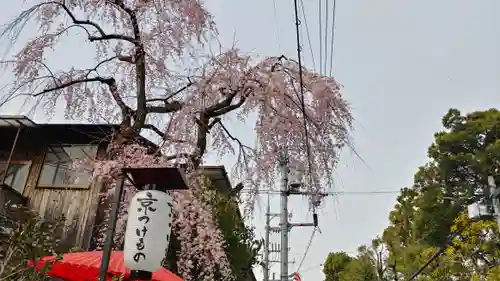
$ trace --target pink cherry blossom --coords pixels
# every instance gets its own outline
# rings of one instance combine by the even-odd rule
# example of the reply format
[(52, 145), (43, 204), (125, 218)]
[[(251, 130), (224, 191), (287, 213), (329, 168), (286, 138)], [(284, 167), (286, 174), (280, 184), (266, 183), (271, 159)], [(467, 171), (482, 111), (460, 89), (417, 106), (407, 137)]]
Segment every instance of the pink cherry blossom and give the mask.
[[(309, 69), (302, 69), (303, 83), (299, 84), (299, 64), (292, 59), (281, 56), (259, 59), (246, 54), (234, 47), (215, 53), (210, 51), (217, 34), (214, 19), (199, 0), (54, 0), (43, 1), (22, 12), (2, 33), (4, 40), (17, 40), (26, 22), (34, 19), (40, 27), (38, 35), (25, 42), (22, 49), (11, 59), (1, 62), (17, 76), (11, 88), (6, 90), (0, 100), (0, 105), (17, 98), (27, 98), (43, 106), (49, 115), (64, 104), (67, 119), (95, 122), (120, 122), (120, 131), (114, 136), (107, 160), (86, 165), (94, 169), (94, 175), (109, 186), (103, 197), (104, 201), (113, 191), (113, 183), (121, 167), (131, 166), (142, 167), (167, 166), (183, 163), (188, 165), (189, 191), (174, 193), (174, 230), (181, 244), (181, 250), (178, 254), (178, 267), (183, 279), (213, 281), (216, 275), (231, 280), (231, 269), (224, 250), (225, 242), (211, 212), (210, 200), (212, 196), (200, 174), (200, 168), (207, 151), (214, 151), (221, 157), (237, 155), (232, 177), (245, 181), (246, 189), (245, 195), (246, 211), (251, 213), (255, 197), (261, 188), (274, 188), (278, 170), (278, 153), (283, 146), (288, 148), (291, 169), (304, 166), (306, 179), (304, 188), (317, 193), (330, 187), (332, 174), (342, 148), (349, 144), (352, 119), (349, 106), (340, 93), (341, 87), (334, 78), (322, 76)], [(69, 69), (49, 68), (45, 62), (50, 55), (59, 51), (59, 41), (71, 34), (79, 34), (77, 38), (95, 45), (95, 66), (89, 69), (74, 66)], [(231, 121), (254, 128), (255, 140), (239, 139), (224, 125)], [(147, 136), (156, 141), (160, 151), (154, 156), (133, 141), (147, 132), (155, 132), (158, 137)], [(131, 186), (127, 186), (118, 223), (117, 243), (122, 239), (128, 199), (136, 192)], [(255, 116), (256, 124), (246, 124)], [(300, 105), (303, 92), (305, 108)], [(101, 241), (107, 237), (100, 235)]]
[[(196, 261), (204, 266), (200, 269), (200, 275), (196, 277), (205, 280), (213, 280), (214, 274), (218, 271), (227, 280), (232, 279), (229, 262), (225, 253), (225, 245), (223, 236), (216, 224), (211, 212), (210, 199), (214, 194), (205, 186), (205, 182), (199, 172), (194, 172), (188, 175), (190, 189), (186, 191), (175, 191), (171, 192), (174, 199), (173, 204), (174, 215), (173, 228), (181, 245), (181, 249), (178, 260), (180, 274), (187, 280), (192, 280), (192, 262)], [(114, 180), (123, 167), (167, 167), (173, 165), (164, 157), (159, 157), (148, 154), (147, 149), (138, 145), (128, 145), (120, 149), (120, 153), (116, 153), (112, 161), (95, 162), (94, 174), (102, 182), (109, 184), (109, 188), (102, 198), (106, 199), (113, 194)], [(136, 191), (134, 185), (126, 184), (117, 223), (117, 234), (114, 238), (116, 246), (123, 243), (129, 201)], [(100, 230), (100, 243), (104, 242), (106, 225)], [(80, 162), (81, 167), (86, 165)]]

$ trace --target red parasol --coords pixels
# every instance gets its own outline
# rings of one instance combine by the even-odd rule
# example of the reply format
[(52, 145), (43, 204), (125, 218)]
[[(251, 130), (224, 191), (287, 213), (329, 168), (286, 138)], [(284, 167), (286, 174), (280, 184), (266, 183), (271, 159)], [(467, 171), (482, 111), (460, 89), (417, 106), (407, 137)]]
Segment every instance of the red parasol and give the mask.
[[(98, 279), (101, 261), (103, 253), (99, 251), (95, 251), (93, 252), (80, 252), (64, 254), (62, 260), (55, 262), (48, 273), (51, 276), (61, 278), (67, 281), (93, 281)], [(124, 267), (123, 251), (113, 251), (111, 254), (108, 270), (109, 276), (108, 280), (110, 280), (112, 276), (124, 274), (124, 280), (128, 279), (130, 275), (130, 269)], [(183, 281), (181, 278), (166, 269), (161, 269), (153, 273), (152, 280), (157, 281)], [(55, 261), (57, 256), (48, 256), (40, 259), (35, 266), (33, 261), (29, 261), (28, 265), (34, 267), (39, 270), (43, 267), (46, 262)]]

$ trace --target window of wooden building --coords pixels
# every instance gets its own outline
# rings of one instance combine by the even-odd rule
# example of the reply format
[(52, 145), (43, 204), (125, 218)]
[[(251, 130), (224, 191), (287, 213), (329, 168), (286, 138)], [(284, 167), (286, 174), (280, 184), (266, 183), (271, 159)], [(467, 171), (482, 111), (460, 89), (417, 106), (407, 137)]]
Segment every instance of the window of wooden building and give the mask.
[(97, 146), (85, 145), (60, 145), (56, 146), (50, 146), (47, 150), (44, 161), (38, 184), (39, 187), (70, 188), (89, 188), (92, 180), (92, 169), (86, 165), (80, 164), (86, 162), (90, 163), (95, 159), (97, 152)]
[(7, 185), (13, 189), (21, 194), (23, 194), (26, 182), (30, 169), (31, 161), (10, 160), (12, 161), (7, 165), (7, 161), (0, 161), (0, 182), (5, 176), (5, 181), (2, 183)]

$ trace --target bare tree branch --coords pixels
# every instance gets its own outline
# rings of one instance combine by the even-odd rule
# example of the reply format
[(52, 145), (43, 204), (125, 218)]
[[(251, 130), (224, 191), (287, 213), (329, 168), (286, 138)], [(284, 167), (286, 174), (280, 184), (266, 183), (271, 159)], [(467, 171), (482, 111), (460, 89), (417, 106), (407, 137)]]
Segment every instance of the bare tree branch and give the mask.
[[(207, 141), (207, 136), (211, 129), (216, 125), (220, 125), (221, 127), (229, 138), (237, 143), (239, 148), (239, 152), (238, 159), (243, 158), (243, 161), (247, 166), (249, 162), (246, 152), (246, 150), (254, 151), (252, 148), (244, 144), (237, 138), (228, 131), (221, 121), (221, 118), (217, 117), (210, 121), (209, 120), (211, 119), (201, 114), (201, 118), (195, 118), (195, 122), (196, 122), (198, 126), (196, 148), (198, 150), (191, 154), (187, 153), (183, 153), (169, 156), (167, 156), (167, 160), (172, 160), (182, 158), (190, 159), (196, 168), (201, 163), (201, 159), (206, 151)], [(149, 125), (145, 125), (150, 129), (156, 131), (158, 128), (155, 129)]]
[(160, 101), (164, 103), (162, 106), (157, 106), (149, 105), (151, 106), (146, 106), (146, 113), (169, 113), (178, 111), (182, 108), (184, 104), (183, 103), (179, 101), (175, 101), (169, 102), (170, 99), (184, 91), (193, 85), (193, 82), (188, 78), (189, 83), (184, 86), (180, 89), (164, 98), (155, 98), (146, 100), (146, 102), (151, 102)]
[(239, 101), (235, 104), (231, 104), (213, 112), (213, 116), (220, 116), (230, 112), (237, 109), (243, 105), (246, 100), (246, 98), (249, 96), (242, 96)]
[(87, 76), (91, 74), (93, 71), (97, 72), (97, 69), (104, 64), (111, 61), (115, 59), (119, 59), (120, 61), (121, 56), (115, 56), (108, 58), (98, 63), (94, 68), (90, 69), (89, 70), (87, 74)]
[(239, 153), (238, 158), (241, 157), (243, 157), (244, 162), (247, 166), (248, 162), (247, 155), (246, 156), (245, 149), (247, 149), (252, 151), (254, 150), (250, 147), (242, 143), (239, 139), (232, 135), (229, 131), (224, 125), (220, 119), (217, 122), (217, 123), (224, 131), (229, 138), (237, 143), (239, 147)]
[(237, 109), (243, 105), (250, 93), (250, 90), (246, 90), (247, 92), (243, 94), (238, 102), (234, 104), (231, 104), (239, 92), (245, 90), (242, 88), (240, 88), (235, 91), (231, 92), (230, 94), (226, 95), (226, 98), (216, 104), (209, 107), (204, 111), (207, 116), (213, 118), (211, 117), (216, 117), (230, 112)]
[(109, 40), (113, 39), (120, 40), (124, 40), (129, 42), (134, 43), (134, 38), (125, 35), (117, 34), (106, 34), (99, 24), (89, 20), (78, 20), (66, 5), (61, 2), (51, 1), (49, 2), (42, 3), (34, 7), (40, 7), (43, 5), (51, 5), (49, 4), (59, 5), (66, 13), (70, 17), (74, 24), (84, 25), (88, 25), (94, 27), (98, 32), (101, 36), (90, 36), (88, 38), (91, 42), (96, 41)]
[(188, 84), (187, 84), (178, 90), (168, 95), (167, 97), (163, 98), (157, 98), (147, 99), (146, 102), (155, 102), (159, 101), (167, 103), (168, 101), (169, 100), (182, 92), (186, 90), (194, 84), (188, 76)]
[(147, 105), (145, 113), (169, 113), (178, 111), (182, 108), (184, 104), (182, 102), (176, 101), (171, 102), (166, 103), (162, 106), (148, 106)]
[(151, 130), (155, 132), (157, 134), (158, 134), (164, 141), (166, 136), (159, 128), (158, 129), (155, 125), (151, 124), (144, 124), (142, 128)]
[(85, 83), (95, 82), (99, 82), (108, 86), (112, 96), (115, 100), (117, 104), (120, 108), (122, 112), (123, 118), (126, 119), (127, 117), (134, 116), (135, 112), (127, 105), (125, 103), (118, 92), (118, 89), (116, 85), (116, 81), (113, 77), (107, 78), (98, 76), (96, 77), (76, 79), (63, 83), (57, 85), (46, 89), (38, 93), (33, 95), (35, 97), (40, 95), (59, 90), (78, 84)]
[(59, 84), (53, 87), (48, 88), (38, 93), (33, 95), (35, 97), (51, 92), (63, 89), (71, 86), (74, 85), (82, 83), (94, 82), (98, 82), (106, 84), (110, 84), (115, 83), (115, 82), (114, 78), (93, 77), (91, 78), (85, 78), (72, 80), (68, 82)]

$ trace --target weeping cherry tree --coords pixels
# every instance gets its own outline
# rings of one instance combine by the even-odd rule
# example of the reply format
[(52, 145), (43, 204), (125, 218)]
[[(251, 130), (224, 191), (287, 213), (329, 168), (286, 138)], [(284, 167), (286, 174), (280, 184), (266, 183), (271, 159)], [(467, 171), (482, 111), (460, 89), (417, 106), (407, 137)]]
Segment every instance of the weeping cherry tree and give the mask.
[[(178, 261), (178, 270), (185, 280), (213, 280), (218, 277), (227, 280), (232, 279), (223, 239), (211, 212), (210, 195), (200, 179), (199, 168), (208, 152), (215, 152), (221, 157), (235, 155), (237, 162), (233, 169), (233, 176), (245, 181), (250, 191), (245, 199), (250, 207), (259, 189), (273, 187), (278, 166), (277, 156), (281, 147), (287, 146), (291, 168), (304, 166), (308, 180), (305, 188), (318, 193), (328, 187), (340, 150), (348, 144), (352, 118), (348, 104), (340, 95), (340, 86), (336, 80), (303, 68), (301, 84), (298, 62), (284, 56), (277, 56), (258, 59), (243, 53), (233, 46), (214, 53), (211, 47), (217, 32), (214, 19), (200, 0), (55, 0), (51, 1), (23, 1), (27, 7), (16, 18), (7, 24), (1, 35), (3, 41), (22, 44), (20, 50), (2, 62), (15, 76), (14, 82), (2, 92), (0, 105), (4, 106), (13, 100), (22, 99), (45, 109), (45, 113), (52, 114), (64, 105), (66, 119), (96, 122), (117, 122), (121, 128), (114, 134), (107, 161), (93, 162), (94, 175), (104, 180), (114, 178), (122, 166), (170, 166), (182, 163), (187, 166), (190, 191), (174, 192), (174, 231), (181, 245)], [(61, 50), (60, 42), (69, 36), (95, 48), (95, 60), (90, 67), (77, 67), (77, 60), (69, 70), (47, 62)], [(255, 142), (242, 141), (224, 125), (232, 119), (244, 126), (246, 121), (254, 121)], [(137, 142), (139, 135), (147, 130), (158, 135), (158, 152), (151, 154)], [(25, 28), (34, 22), (39, 28), (35, 36), (20, 42)], [(121, 225), (126, 219), (126, 212), (122, 212)], [(78, 58), (78, 50), (72, 54)], [(112, 193), (110, 183), (108, 193)]]

